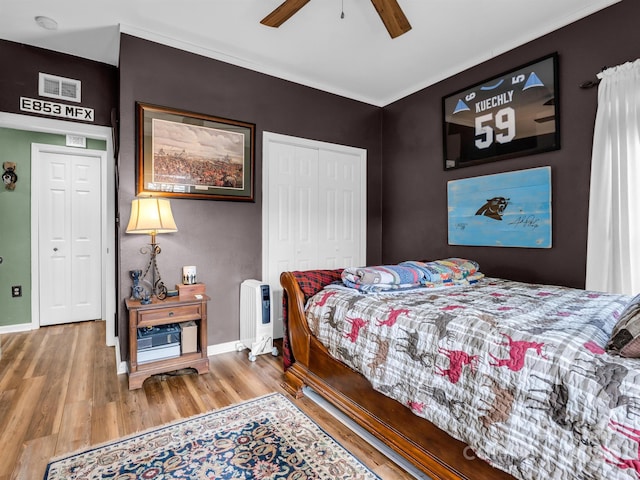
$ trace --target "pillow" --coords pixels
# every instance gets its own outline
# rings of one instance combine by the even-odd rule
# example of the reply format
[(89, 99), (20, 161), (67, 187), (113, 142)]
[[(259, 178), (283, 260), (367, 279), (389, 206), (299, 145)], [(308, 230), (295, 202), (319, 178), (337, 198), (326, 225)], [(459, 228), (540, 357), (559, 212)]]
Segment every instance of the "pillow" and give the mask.
[(327, 270), (317, 269), (319, 270), (297, 271), (292, 272), (292, 273), (304, 295), (304, 299), (305, 303), (313, 296), (325, 287), (333, 282), (340, 280), (343, 269)]
[(624, 357), (633, 358), (640, 358), (640, 294), (637, 294), (625, 307), (620, 315), (619, 319), (613, 329), (610, 340), (607, 342), (606, 350)]

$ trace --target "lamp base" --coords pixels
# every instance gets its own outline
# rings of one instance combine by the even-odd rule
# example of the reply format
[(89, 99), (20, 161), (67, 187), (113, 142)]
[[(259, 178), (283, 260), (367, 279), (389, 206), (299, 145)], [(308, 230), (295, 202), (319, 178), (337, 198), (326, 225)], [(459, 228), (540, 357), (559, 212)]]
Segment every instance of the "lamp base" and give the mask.
[(151, 289), (151, 294), (156, 296), (160, 300), (167, 298), (167, 288), (162, 281), (160, 273), (157, 264), (157, 257), (161, 252), (160, 246), (155, 243), (155, 235), (152, 235), (152, 243), (150, 244), (151, 248), (149, 262), (141, 278), (145, 279), (150, 269), (152, 274)]

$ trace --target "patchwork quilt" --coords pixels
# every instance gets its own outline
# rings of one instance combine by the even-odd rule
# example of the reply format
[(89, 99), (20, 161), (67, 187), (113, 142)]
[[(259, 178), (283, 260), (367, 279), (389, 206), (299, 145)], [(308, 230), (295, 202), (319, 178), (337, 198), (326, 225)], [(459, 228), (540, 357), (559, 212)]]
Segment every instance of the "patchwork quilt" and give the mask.
[(349, 267), (344, 269), (341, 276), (343, 283), (348, 287), (357, 289), (364, 293), (373, 292), (410, 290), (421, 287), (450, 286), (459, 283), (472, 283), (485, 276), (478, 271), (479, 265), (474, 261), (458, 258), (448, 258), (448, 259), (424, 262), (416, 261), (406, 261), (396, 265), (389, 265), (358, 267)]
[(333, 356), (367, 377), (375, 389), (397, 400), (469, 446), (469, 452), (520, 479), (640, 479), (640, 360), (610, 356), (604, 349), (618, 316), (631, 297), (553, 286), (528, 284), (486, 277), (476, 283), (408, 291), (367, 294), (342, 286), (328, 286), (307, 301), (308, 325)]

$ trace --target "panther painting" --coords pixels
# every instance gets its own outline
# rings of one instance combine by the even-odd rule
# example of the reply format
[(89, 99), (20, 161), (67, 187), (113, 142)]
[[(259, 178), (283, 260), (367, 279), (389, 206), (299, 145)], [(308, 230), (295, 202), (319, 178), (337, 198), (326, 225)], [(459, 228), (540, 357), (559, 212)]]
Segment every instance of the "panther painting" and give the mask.
[(539, 167), (528, 169), (448, 181), (448, 239), (450, 245), (492, 246), (499, 247), (551, 248), (551, 167)]
[(510, 199), (502, 197), (494, 197), (491, 199), (487, 200), (487, 202), (477, 211), (475, 215), (483, 215), (491, 218), (497, 220), (502, 220), (502, 217)]

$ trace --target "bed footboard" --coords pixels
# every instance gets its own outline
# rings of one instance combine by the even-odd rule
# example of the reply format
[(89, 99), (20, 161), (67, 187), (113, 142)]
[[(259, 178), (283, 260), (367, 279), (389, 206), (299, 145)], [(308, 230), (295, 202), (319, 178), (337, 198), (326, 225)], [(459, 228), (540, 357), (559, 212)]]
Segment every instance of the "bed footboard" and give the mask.
[(432, 478), (440, 480), (513, 480), (513, 477), (481, 460), (474, 458), (473, 453), (465, 444), (453, 438), (428, 421), (413, 414), (410, 409), (396, 401), (374, 390), (368, 380), (331, 356), (323, 345), (314, 337), (307, 324), (304, 312), (305, 295), (292, 272), (283, 272), (280, 279), (287, 296), (287, 329), (293, 362), (285, 371), (283, 385), (288, 392), (297, 397), (303, 396), (303, 386), (308, 386), (361, 426)]

